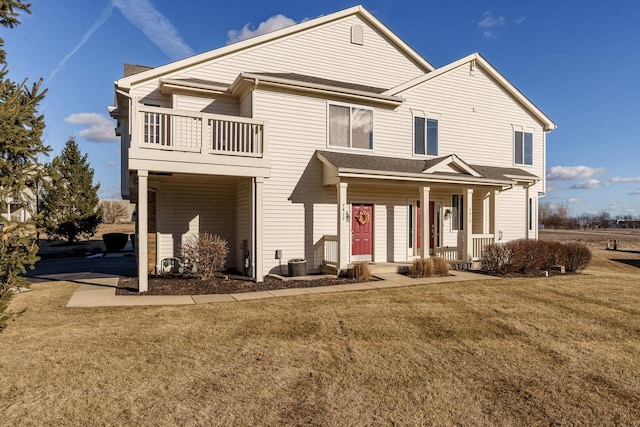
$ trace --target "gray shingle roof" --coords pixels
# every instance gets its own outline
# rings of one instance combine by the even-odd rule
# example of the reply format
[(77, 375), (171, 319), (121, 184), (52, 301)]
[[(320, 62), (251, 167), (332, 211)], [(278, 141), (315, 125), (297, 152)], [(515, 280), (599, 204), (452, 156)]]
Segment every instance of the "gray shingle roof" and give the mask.
[[(441, 175), (461, 176), (461, 174), (455, 173), (447, 173), (439, 172), (436, 174), (431, 174), (423, 173), (424, 170), (442, 161), (445, 157), (430, 159), (404, 159), (369, 155), (324, 151), (316, 151), (337, 169), (346, 169), (376, 171), (405, 174), (421, 174), (427, 177), (430, 175)], [(504, 168), (489, 166), (467, 165), (476, 171), (486, 180), (499, 181), (514, 181), (510, 176), (516, 176), (531, 179), (538, 179), (538, 177), (526, 171), (516, 168)]]
[(294, 73), (281, 73), (261, 72), (251, 73), (251, 74), (260, 75), (268, 77), (272, 77), (302, 82), (335, 87), (379, 94), (389, 90), (384, 88), (380, 88), (359, 84), (346, 82), (322, 78)]

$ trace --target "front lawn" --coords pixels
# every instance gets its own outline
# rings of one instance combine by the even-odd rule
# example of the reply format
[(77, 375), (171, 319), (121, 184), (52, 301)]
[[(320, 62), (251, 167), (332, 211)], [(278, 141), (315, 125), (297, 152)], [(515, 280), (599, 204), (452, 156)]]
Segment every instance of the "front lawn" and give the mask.
[[(0, 335), (0, 425), (279, 425), (283, 424), (344, 425), (455, 425), (552, 425), (632, 425), (640, 419), (640, 273), (632, 264), (602, 259), (603, 250), (586, 274), (526, 279), (504, 279), (432, 285), (193, 306), (70, 309), (64, 308), (77, 283), (33, 284), (33, 291), (16, 296), (10, 309), (29, 308)], [(638, 260), (640, 254), (620, 253), (614, 256)]]

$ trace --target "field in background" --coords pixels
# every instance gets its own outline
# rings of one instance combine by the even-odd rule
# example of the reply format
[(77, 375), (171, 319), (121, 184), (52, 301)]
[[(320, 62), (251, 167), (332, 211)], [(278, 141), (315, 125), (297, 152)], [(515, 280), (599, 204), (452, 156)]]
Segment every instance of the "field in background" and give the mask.
[(33, 291), (19, 295), (12, 301), (11, 310), (28, 309), (0, 335), (0, 425), (194, 425), (252, 425), (259, 424), (366, 425), (389, 424), (416, 425), (636, 425), (640, 417), (640, 253), (633, 251), (610, 251), (594, 248), (594, 262), (584, 274), (525, 279), (498, 279), (357, 292), (178, 307), (64, 308), (77, 283), (63, 282), (33, 285)]
[(610, 229), (604, 230), (600, 229), (596, 230), (556, 230), (547, 229), (538, 231), (540, 240), (575, 241), (581, 241), (586, 243), (592, 248), (604, 249), (608, 242), (612, 246), (615, 239), (618, 244), (618, 249), (623, 250), (636, 250), (640, 249), (640, 229)]

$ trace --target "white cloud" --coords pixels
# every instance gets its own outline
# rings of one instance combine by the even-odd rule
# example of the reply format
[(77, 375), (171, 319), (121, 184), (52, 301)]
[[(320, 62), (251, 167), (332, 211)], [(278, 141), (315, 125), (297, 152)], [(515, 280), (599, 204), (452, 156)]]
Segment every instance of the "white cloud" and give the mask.
[(637, 189), (629, 193), (631, 195), (640, 195), (640, 188)]
[(570, 198), (566, 201), (570, 204), (579, 204), (583, 203), (583, 199), (577, 198)]
[(640, 182), (640, 177), (613, 177), (608, 181), (611, 183), (636, 183)]
[(131, 24), (135, 26), (144, 33), (146, 37), (166, 54), (170, 59), (175, 60), (181, 59), (190, 56), (194, 54), (193, 50), (187, 45), (171, 22), (154, 7), (150, 0), (111, 0), (111, 4), (117, 8)]
[(570, 187), (572, 189), (596, 189), (602, 187), (603, 185), (599, 180), (595, 179), (587, 179), (589, 180), (582, 181), (575, 184)]
[(502, 26), (505, 24), (505, 20), (503, 16), (495, 17), (493, 14), (493, 10), (482, 13), (482, 18), (478, 24), (479, 28), (492, 28), (498, 26)]
[(505, 18), (501, 16), (495, 17), (492, 10), (483, 13), (482, 17), (478, 24), (478, 28), (483, 31), (483, 36), (488, 39), (494, 39), (497, 37), (497, 33), (493, 29), (505, 25)]
[(228, 40), (227, 44), (229, 44), (244, 40), (271, 32), (296, 24), (296, 21), (281, 14), (270, 17), (265, 21), (260, 23), (257, 28), (251, 29), (247, 23), (241, 30), (232, 30), (228, 31)]
[(116, 185), (104, 188), (101, 187), (98, 192), (98, 195), (101, 200), (121, 200), (122, 196), (120, 187)]
[(547, 172), (547, 179), (552, 180), (569, 180), (590, 179), (597, 175), (603, 174), (607, 172), (607, 169), (602, 167), (595, 168), (584, 166), (553, 166)]
[(110, 119), (103, 115), (96, 113), (76, 113), (65, 118), (64, 121), (68, 123), (80, 125), (84, 127), (79, 133), (79, 136), (90, 141), (97, 142), (116, 142), (120, 140), (115, 134), (115, 123)]
[(525, 21), (527, 18), (527, 16), (523, 16), (521, 17), (520, 17), (515, 20), (516, 24), (518, 24), (518, 25)]
[(116, 162), (110, 161), (112, 162), (107, 162), (106, 166), (110, 167), (114, 167), (118, 164)]
[(109, 2), (104, 9), (100, 17), (96, 20), (82, 37), (74, 49), (63, 58), (56, 67), (51, 73), (47, 80), (47, 81), (51, 81), (55, 75), (65, 67), (67, 61), (88, 41), (92, 34), (100, 28), (107, 20), (111, 16), (114, 5)]

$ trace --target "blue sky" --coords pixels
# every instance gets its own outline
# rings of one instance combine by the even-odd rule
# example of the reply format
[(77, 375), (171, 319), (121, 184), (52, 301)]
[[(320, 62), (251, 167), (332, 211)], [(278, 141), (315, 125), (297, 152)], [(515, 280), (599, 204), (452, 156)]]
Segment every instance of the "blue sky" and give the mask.
[[(477, 51), (559, 125), (547, 138), (548, 193), (543, 201), (553, 205), (567, 204), (572, 214), (606, 210), (612, 215), (640, 215), (640, 133), (634, 131), (640, 122), (640, 85), (637, 78), (640, 68), (640, 2), (625, 0), (606, 3), (592, 1), (436, 0), (378, 1), (360, 3), (437, 68)], [(119, 198), (119, 148), (106, 107), (113, 104), (113, 81), (121, 76), (124, 62), (155, 66), (220, 47), (238, 38), (341, 10), (358, 3), (336, 0), (318, 2), (284, 1), (207, 2), (191, 0), (67, 0), (45, 1), (33, 0), (32, 15), (22, 17), (22, 25), (13, 30), (1, 29), (0, 34), (5, 40), (11, 78), (18, 80), (43, 78), (49, 91), (41, 109), (46, 118), (45, 142), (58, 154), (70, 136), (75, 136), (96, 172), (102, 198)]]

